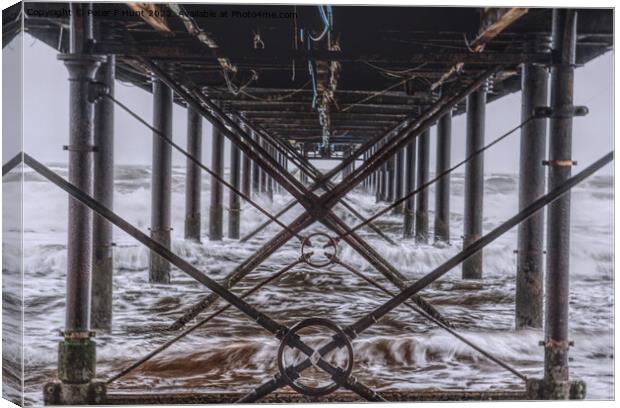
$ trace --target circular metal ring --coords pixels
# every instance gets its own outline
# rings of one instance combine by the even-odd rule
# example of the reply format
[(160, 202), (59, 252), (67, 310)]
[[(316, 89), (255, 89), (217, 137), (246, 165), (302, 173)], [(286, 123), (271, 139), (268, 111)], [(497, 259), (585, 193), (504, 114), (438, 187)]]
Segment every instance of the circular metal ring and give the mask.
[[(331, 393), (335, 391), (340, 387), (339, 383), (335, 381), (325, 386), (319, 387), (312, 387), (296, 382), (296, 378), (292, 378), (289, 371), (290, 367), (286, 367), (284, 360), (284, 350), (293, 336), (302, 329), (314, 326), (323, 327), (328, 329), (335, 333), (334, 337), (339, 337), (345, 342), (341, 347), (345, 347), (348, 354), (348, 359), (346, 367), (342, 369), (338, 367), (338, 375), (346, 379), (350, 377), (353, 367), (353, 361), (354, 357), (352, 345), (346, 333), (337, 325), (328, 319), (318, 318), (309, 318), (303, 320), (292, 327), (283, 337), (279, 346), (277, 358), (279, 371), (281, 376), (290, 387), (301, 394), (312, 396), (323, 396)], [(316, 350), (309, 358), (314, 366), (321, 357)]]
[[(308, 236), (303, 239), (301, 249), (302, 259), (309, 265), (316, 268), (319, 268), (327, 266), (335, 262), (337, 258), (337, 253), (338, 247), (336, 239), (324, 233), (318, 232), (320, 233), (314, 233)], [(325, 261), (321, 262), (313, 261), (311, 256), (315, 253), (308, 249), (312, 247), (311, 239), (319, 237), (327, 238), (327, 243), (323, 247), (323, 249), (328, 248), (332, 248), (334, 253), (327, 253), (324, 250), (323, 254), (325, 257)]]

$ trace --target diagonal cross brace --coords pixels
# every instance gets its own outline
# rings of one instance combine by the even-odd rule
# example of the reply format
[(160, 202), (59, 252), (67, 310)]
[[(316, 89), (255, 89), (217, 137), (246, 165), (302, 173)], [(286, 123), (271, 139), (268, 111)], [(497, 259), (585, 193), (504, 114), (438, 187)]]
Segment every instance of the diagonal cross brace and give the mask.
[[(331, 191), (319, 197), (303, 188), (308, 193), (303, 200), (298, 200), (308, 211), (293, 222), (296, 226), (280, 233), (266, 244), (253, 256), (234, 270), (225, 282), (234, 284), (243, 278), (291, 238), (288, 233), (298, 233), (309, 225), (315, 220), (319, 220), (331, 213), (329, 209), (335, 205), (340, 197), (355, 186), (350, 179), (354, 177), (358, 183), (392, 157), (398, 150), (407, 144), (429, 127), (443, 114), (484, 83), (488, 77), (496, 73), (501, 67), (499, 66), (485, 72), (463, 90), (454, 96), (442, 98), (438, 101), (416, 121), (409, 124), (405, 122), (394, 129), (403, 128), (391, 140), (380, 148), (360, 167), (354, 171)], [(187, 92), (173, 80), (169, 78), (165, 72), (155, 65), (150, 63), (163, 81), (181, 96), (199, 112), (203, 113), (210, 121), (219, 119), (202, 107), (201, 101), (217, 110), (218, 108), (203, 95), (196, 95), (198, 102), (194, 99), (194, 95)], [(171, 329), (182, 327), (185, 323), (193, 318), (212, 303), (217, 297), (210, 295), (197, 304), (193, 306), (176, 322), (172, 325)], [(368, 149), (376, 142), (387, 137), (382, 136), (364, 146)], [(240, 140), (234, 132), (229, 132), (231, 140)], [(239, 126), (223, 114), (221, 115), (229, 121), (240, 130)], [(291, 190), (292, 186), (281, 184), (295, 197)], [(356, 154), (359, 155), (365, 151), (363, 145)], [(219, 122), (216, 124), (225, 129), (227, 128)], [(249, 140), (254, 141), (247, 134), (243, 133)], [(355, 154), (346, 159), (354, 160)], [(378, 269), (385, 274), (385, 268)], [(289, 172), (283, 169), (288, 175), (292, 177)], [(325, 176), (325, 180), (329, 180), (329, 176)], [(365, 173), (363, 177), (359, 175)], [(249, 151), (253, 153), (250, 147)]]
[[(426, 275), (368, 314), (347, 327), (345, 331), (352, 340), (377, 322), (383, 317), (411, 297), (441, 277), (468, 258), (484, 248), (511, 229), (569, 191), (575, 186), (609, 163), (613, 160), (613, 151), (608, 153), (573, 177), (569, 178), (565, 182), (539, 198), (487, 234), (480, 238)], [(336, 339), (320, 348), (318, 352), (322, 355), (329, 352), (340, 345)], [(311, 363), (308, 358), (293, 368), (298, 372), (309, 367)]]
[[(261, 130), (256, 129), (253, 125), (242, 116), (237, 114), (237, 118), (240, 120), (241, 124), (253, 131), (259, 136), (268, 142), (282, 153), (289, 159), (297, 158), (299, 161), (298, 153), (289, 145)], [(320, 178), (320, 172), (313, 166), (309, 162), (302, 160), (298, 167), (303, 171), (301, 164), (305, 165), (306, 172), (315, 179)], [(342, 198), (339, 201), (343, 204), (342, 205), (363, 221), (365, 221), (361, 214), (353, 208)], [(369, 223), (369, 227), (387, 240), (392, 244), (396, 244), (375, 226)], [(214, 108), (218, 108), (215, 103), (209, 100), (201, 94), (198, 98)], [(239, 124), (229, 118), (225, 114), (223, 117), (238, 127), (238, 130), (244, 130)], [(264, 147), (257, 142), (248, 134), (240, 134), (246, 138), (256, 143), (256, 146)], [(289, 181), (292, 176), (293, 180), (297, 181), (284, 167), (279, 171), (286, 171)], [(286, 154), (286, 150), (294, 152), (297, 156), (290, 156)], [(328, 180), (320, 182), (321, 186), (326, 184), (331, 186)], [(191, 82), (188, 78), (186, 82)], [(314, 191), (313, 189), (304, 191)], [(276, 163), (281, 166), (280, 162)], [(162, 70), (161, 74), (165, 74)], [(270, 154), (268, 158), (272, 158)], [(284, 188), (288, 189), (285, 185)]]
[[(278, 338), (282, 338), (289, 329), (249, 304), (240, 297), (234, 294), (161, 244), (148, 236), (76, 186), (70, 183), (35, 159), (24, 153), (24, 163), (54, 184), (65, 191), (73, 198), (79, 201), (156, 253), (205, 286), (252, 319), (259, 325)], [(298, 349), (308, 356), (319, 355), (317, 366), (330, 374), (335, 381), (339, 381), (339, 370), (323, 359), (324, 354), (316, 354), (316, 351), (307, 345), (297, 336), (291, 336), (289, 345)], [(340, 384), (348, 388), (362, 397), (366, 397), (377, 394), (366, 386), (357, 382), (355, 387), (342, 378)]]

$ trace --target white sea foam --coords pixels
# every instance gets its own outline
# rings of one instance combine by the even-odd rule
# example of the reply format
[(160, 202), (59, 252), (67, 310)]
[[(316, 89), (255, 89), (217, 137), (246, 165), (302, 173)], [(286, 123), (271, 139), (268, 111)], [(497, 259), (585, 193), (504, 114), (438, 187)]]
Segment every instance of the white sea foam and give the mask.
[[(587, 380), (589, 398), (613, 398), (613, 191), (610, 177), (595, 177), (573, 190), (571, 237), (571, 337), (576, 343), (571, 352), (571, 376)], [(401, 306), (355, 341), (356, 375), (379, 389), (434, 388), (455, 389), (461, 387), (484, 389), (521, 386), (521, 382), (446, 333), (434, 327)], [(64, 282), (66, 270), (67, 195), (26, 170), (24, 190), (24, 273), (26, 385), (30, 402), (40, 402), (42, 382), (54, 373), (58, 335), (64, 321)], [(134, 389), (149, 386), (204, 390), (249, 389), (275, 372), (275, 340), (238, 311), (231, 310), (171, 348), (116, 386)], [(520, 332), (513, 331), (516, 228), (484, 249), (484, 280), (477, 282), (461, 280), (459, 267), (420, 293), (453, 321), (465, 336), (528, 375), (541, 375), (543, 355), (538, 343), (544, 333), (535, 330)], [(165, 341), (171, 334), (158, 331), (179, 316), (182, 310), (210, 292), (179, 271), (174, 269), (172, 286), (148, 284), (148, 251), (125, 233), (115, 228), (114, 333), (98, 335), (98, 368), (101, 376), (109, 375)], [(249, 302), (287, 325), (312, 316), (327, 317), (341, 324), (349, 324), (389, 298), (340, 267), (312, 269), (300, 266), (248, 298)], [(203, 244), (183, 241), (184, 197), (183, 168), (174, 168), (172, 193), (173, 251), (215, 279), (222, 279), (280, 229), (275, 223), (245, 245), (231, 239), (213, 243), (208, 240), (209, 177), (203, 177)], [(451, 218), (452, 245), (442, 248), (401, 239), (401, 217), (389, 214), (376, 221), (398, 242), (394, 247), (364, 228), (359, 232), (387, 259), (412, 281), (429, 272), (461, 249), (463, 176), (452, 176)], [(150, 169), (122, 165), (117, 168), (115, 212), (148, 234), (150, 197)], [(517, 181), (513, 175), (490, 175), (485, 178), (484, 230), (488, 231), (517, 211)], [(294, 238), (245, 280), (237, 291), (257, 283), (299, 256), (299, 244)], [(340, 244), (340, 258), (375, 278), (387, 282), (351, 248)], [(367, 217), (381, 208), (370, 195), (355, 191), (347, 198)], [(265, 216), (244, 202), (241, 228), (243, 236), (265, 221)], [(291, 199), (288, 195), (276, 194), (272, 203), (262, 195), (255, 199), (273, 215)], [(4, 243), (4, 267), (14, 270), (19, 264), (19, 247)], [(282, 218), (288, 223), (303, 212), (298, 205)], [(358, 223), (340, 207), (335, 211), (351, 225)], [(17, 181), (4, 183), (3, 188), (18, 186)], [(179, 364), (188, 364), (186, 372), (178, 368)], [(309, 230), (320, 230), (322, 226), (312, 225)], [(433, 209), (433, 188), (429, 206)]]

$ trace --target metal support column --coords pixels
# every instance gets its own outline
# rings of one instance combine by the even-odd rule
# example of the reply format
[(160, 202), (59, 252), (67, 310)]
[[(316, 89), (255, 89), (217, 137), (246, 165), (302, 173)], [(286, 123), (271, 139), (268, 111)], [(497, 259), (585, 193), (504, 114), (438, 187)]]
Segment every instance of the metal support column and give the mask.
[(242, 153), (242, 191), (246, 196), (251, 197), (251, 190), (252, 192), (251, 186), (252, 182), (251, 165), (251, 161), (250, 157), (246, 154)]
[[(309, 184), (308, 183), (308, 177), (305, 171), (304, 171), (300, 169), (300, 181), (305, 185)], [(302, 151), (303, 157), (307, 159), (308, 155), (309, 147), (307, 143), (302, 143)]]
[[(268, 177), (267, 173), (264, 169), (259, 167), (260, 171), (260, 189), (261, 193), (267, 193), (268, 189), (267, 187), (268, 183)], [(261, 139), (260, 142), (262, 148), (266, 150), (267, 150), (267, 146), (265, 141)]]
[[(415, 190), (415, 185), (416, 181), (415, 177), (416, 173), (416, 141), (414, 138), (405, 148), (405, 196)], [(414, 222), (415, 196), (409, 198), (405, 201), (404, 218), (404, 230), (403, 234), (404, 238), (412, 238), (414, 235)]]
[[(112, 323), (113, 267), (113, 225), (99, 215), (93, 215), (93, 264), (91, 290), (91, 329), (110, 331)], [(94, 143), (97, 149), (94, 155), (94, 166), (93, 197), (108, 208), (113, 210), (114, 182), (114, 104), (110, 98), (102, 98), (95, 105), (94, 128)], [(105, 84), (108, 90), (109, 95), (114, 96), (115, 56), (107, 56), (104, 64), (100, 67), (96, 76), (98, 82)]]
[(386, 201), (389, 203), (393, 203), (395, 199), (395, 166), (396, 158), (394, 155), (387, 163), (387, 167), (386, 180), (387, 184), (386, 193)]
[[(570, 235), (570, 210), (571, 196), (569, 192), (550, 204), (547, 211), (547, 240), (545, 301), (545, 346), (544, 397), (550, 399), (568, 399), (570, 391), (568, 357), (569, 345), (569, 299)], [(572, 156), (572, 121), (573, 95), (577, 16), (576, 11), (569, 9), (553, 9), (553, 49), (557, 59), (551, 71), (551, 85), (550, 94), (552, 114), (550, 121), (548, 187), (551, 191), (571, 176)]]
[[(201, 228), (201, 170), (198, 165), (187, 158), (186, 165), (186, 179), (185, 224), (185, 238), (200, 242)], [(187, 112), (187, 152), (201, 161), (202, 155), (202, 116), (192, 107), (188, 105)]]
[[(152, 173), (151, 182), (151, 238), (170, 249), (171, 223), (171, 169), (172, 153), (171, 146), (162, 139), (159, 134), (153, 133)], [(168, 137), (172, 139), (172, 115), (173, 91), (161, 81), (156, 79), (153, 84), (153, 96), (154, 100), (153, 127)], [(170, 264), (154, 252), (150, 251), (149, 281), (153, 283), (170, 283)]]
[[(229, 202), (228, 237), (232, 239), (239, 239), (240, 233), (240, 198), (238, 194), (231, 190), (229, 190)], [(241, 152), (237, 146), (233, 143), (231, 143), (230, 150), (230, 183), (234, 188), (239, 189), (240, 187), (240, 156)]]
[[(265, 191), (270, 201), (273, 201), (274, 183), (274, 181), (272, 177), (263, 169), (263, 173), (265, 176)], [(263, 139), (263, 148), (273, 157), (274, 153), (273, 149), (265, 139)]]
[[(395, 200), (401, 199), (404, 195), (404, 160), (405, 153), (404, 149), (398, 152), (396, 156), (395, 167), (395, 180), (394, 178), (395, 186)], [(394, 213), (398, 214), (402, 214), (404, 206), (402, 204), (394, 208)]]
[[(528, 327), (541, 328), (543, 323), (543, 255), (544, 211), (539, 211), (518, 225), (518, 241), (515, 310), (515, 325), (517, 329)], [(546, 130), (547, 122), (545, 118), (533, 119), (524, 125), (521, 131), (519, 187), (519, 209), (521, 210), (545, 193), (545, 171), (542, 163), (545, 157), (546, 149)], [(545, 67), (531, 64), (523, 64), (522, 69), (522, 91), (521, 118), (522, 122), (528, 120), (533, 114), (535, 108), (547, 106), (548, 92), (548, 74)]]
[[(253, 192), (257, 194), (261, 192), (261, 174), (260, 168), (257, 161), (252, 161), (252, 186)], [(254, 134), (253, 134), (253, 138), (256, 142), (259, 138)]]
[[(223, 234), (223, 191), (221, 183), (213, 176), (211, 178), (211, 199), (209, 213), (209, 240), (216, 241), (222, 240)], [(212, 127), (212, 159), (211, 163), (213, 172), (220, 178), (224, 178), (224, 136), (217, 128)]]
[[(484, 154), (479, 154), (467, 162), (465, 170), (464, 211), (464, 221), (463, 248), (467, 247), (473, 242), (480, 238), (482, 234), (483, 206), (484, 178)], [(485, 89), (481, 88), (469, 95), (467, 101), (466, 158), (484, 146), (486, 95)], [(482, 251), (480, 251), (463, 262), (462, 271), (462, 279), (482, 279)]]
[[(429, 201), (428, 188), (424, 188), (416, 194), (415, 227), (415, 238), (417, 243), (428, 243), (429, 227), (428, 204)], [(428, 182), (429, 178), (430, 158), (430, 129), (427, 129), (417, 138), (418, 142), (417, 151), (418, 155), (417, 164), (417, 188)]]
[[(350, 166), (346, 166), (341, 170), (342, 178), (343, 179), (345, 179), (350, 172)], [(343, 156), (343, 160), (347, 159), (349, 155), (350, 152), (349, 149), (345, 149), (342, 154)]]
[[(386, 161), (380, 168), (380, 183), (379, 200), (377, 201), (387, 201), (388, 193), (388, 165)], [(383, 142), (382, 145), (384, 144)]]
[[(446, 174), (437, 181), (435, 193), (435, 216), (434, 223), (435, 241), (449, 243), (450, 239), (450, 174)], [(438, 120), (437, 131), (436, 174), (441, 174), (450, 168), (451, 144), (452, 113), (448, 112)]]
[[(95, 343), (91, 340), (90, 323), (90, 304), (93, 238), (92, 240), (92, 214), (88, 207), (69, 197), (68, 214), (68, 226), (65, 329), (63, 333), (63, 340), (59, 343), (58, 364), (58, 378), (62, 383), (54, 382), (44, 385), (44, 402), (66, 405), (75, 404), (85, 405), (91, 403), (91, 381), (95, 375), (96, 356)], [(93, 37), (92, 14), (86, 10), (93, 6), (88, 3), (71, 3), (70, 32), (70, 53), (59, 55), (59, 59), (63, 61), (68, 71), (70, 88), (69, 101), (70, 120), (69, 143), (65, 148), (68, 152), (68, 176), (69, 182), (88, 194), (92, 194), (93, 174), (93, 103), (89, 97), (92, 93), (92, 84), (97, 70), (104, 58), (88, 54), (86, 46)]]

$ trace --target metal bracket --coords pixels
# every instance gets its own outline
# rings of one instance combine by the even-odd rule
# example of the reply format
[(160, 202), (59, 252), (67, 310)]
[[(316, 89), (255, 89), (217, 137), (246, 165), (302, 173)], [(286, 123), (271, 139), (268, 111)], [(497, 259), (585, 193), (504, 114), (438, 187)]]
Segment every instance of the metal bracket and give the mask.
[(147, 230), (157, 233), (158, 232), (165, 232), (172, 231), (175, 229), (171, 227), (166, 227), (152, 228), (148, 227)]
[(565, 109), (559, 110), (555, 110), (551, 107), (547, 106), (534, 107), (532, 114), (535, 119), (550, 118), (571, 118), (577, 116), (585, 116), (589, 113), (589, 109), (585, 106), (569, 106)]
[(59, 334), (66, 339), (76, 340), (85, 339), (89, 339), (96, 336), (96, 332), (92, 331), (80, 331), (68, 330), (66, 331), (60, 331)]
[(542, 163), (543, 166), (548, 166), (567, 167), (571, 167), (578, 164), (578, 163), (579, 162), (568, 159), (564, 160), (543, 160)]
[(102, 82), (93, 80), (89, 82), (88, 87), (87, 98), (90, 103), (93, 103), (97, 102), (105, 96), (110, 95), (110, 89), (108, 85)]
[(539, 341), (539, 346), (542, 346), (548, 349), (555, 349), (568, 350), (569, 348), (574, 346), (574, 341), (568, 341), (570, 340), (564, 341), (556, 341), (548, 338), (545, 340)]
[(98, 147), (94, 145), (63, 145), (63, 150), (73, 152), (96, 152), (98, 151)]

